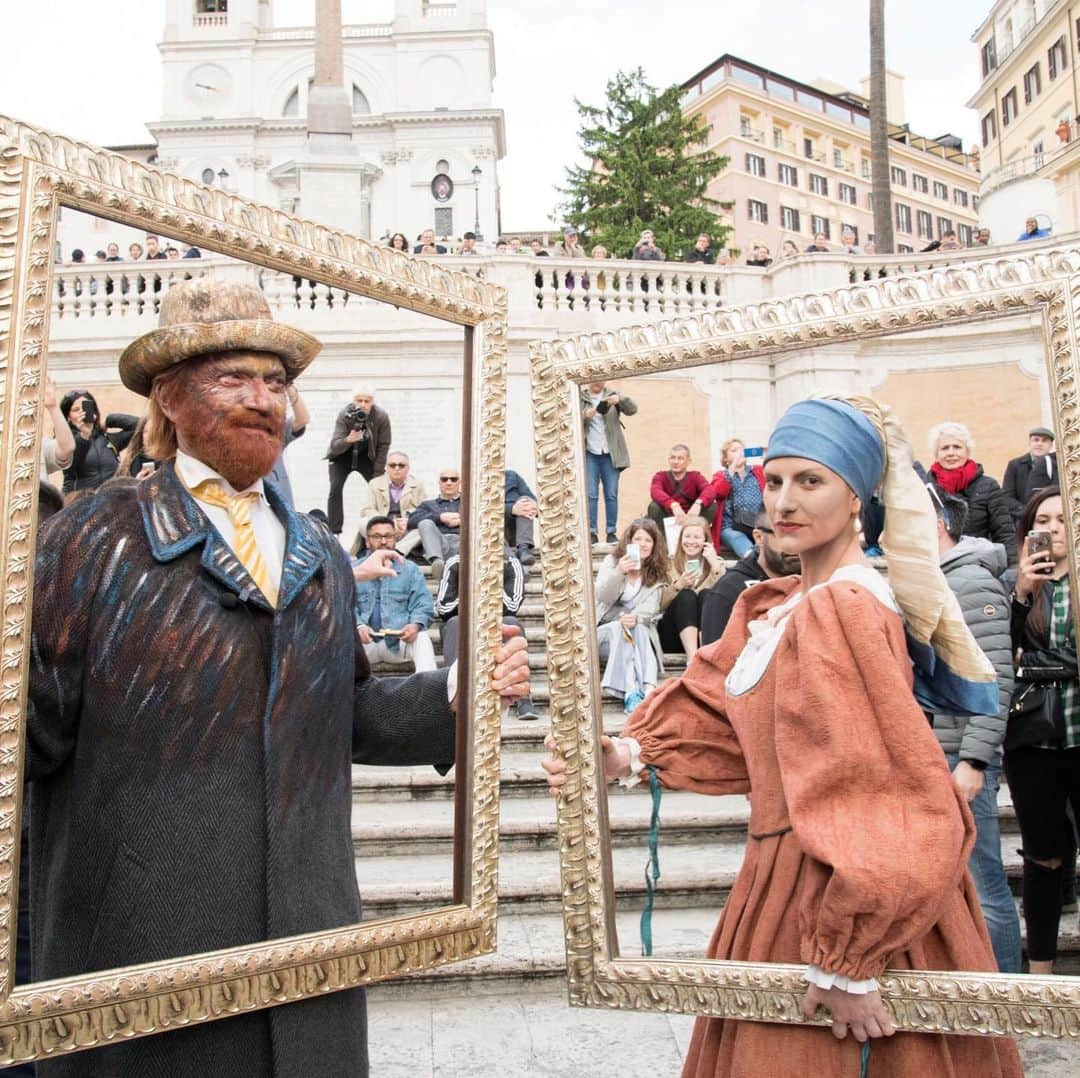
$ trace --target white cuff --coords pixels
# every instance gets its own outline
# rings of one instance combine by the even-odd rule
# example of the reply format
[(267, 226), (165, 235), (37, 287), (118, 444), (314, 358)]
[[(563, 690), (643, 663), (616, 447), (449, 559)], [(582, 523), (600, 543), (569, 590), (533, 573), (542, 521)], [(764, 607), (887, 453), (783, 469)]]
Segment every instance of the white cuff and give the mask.
[(875, 978), (860, 980), (854, 980), (844, 975), (826, 972), (812, 964), (807, 967), (805, 978), (808, 983), (823, 989), (835, 988), (848, 993), (858, 995), (868, 994), (878, 990), (879, 986)]
[(645, 766), (641, 758), (641, 751), (640, 744), (633, 738), (612, 737), (612, 741), (616, 744), (626, 745), (630, 753), (630, 762), (631, 772), (630, 776), (618, 779), (619, 784), (625, 788), (631, 788), (641, 783), (641, 774)]
[(455, 697), (457, 690), (457, 665), (455, 660), (449, 668), (447, 683), (448, 702), (452, 703)]

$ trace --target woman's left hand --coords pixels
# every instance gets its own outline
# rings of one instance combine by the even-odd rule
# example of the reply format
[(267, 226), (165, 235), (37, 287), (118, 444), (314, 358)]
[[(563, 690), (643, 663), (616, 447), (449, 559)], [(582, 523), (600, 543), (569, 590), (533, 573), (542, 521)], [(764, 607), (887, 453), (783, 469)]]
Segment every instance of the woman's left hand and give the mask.
[(808, 1018), (813, 1018), (819, 1007), (825, 1008), (832, 1016), (832, 1032), (837, 1039), (844, 1039), (850, 1032), (860, 1044), (870, 1038), (894, 1035), (896, 1030), (890, 1015), (885, 1007), (877, 990), (864, 994), (849, 993), (838, 988), (824, 989), (811, 984), (802, 1003), (802, 1014)]
[(637, 614), (630, 612), (621, 615), (620, 620), (620, 624), (627, 629), (633, 629), (637, 622)]

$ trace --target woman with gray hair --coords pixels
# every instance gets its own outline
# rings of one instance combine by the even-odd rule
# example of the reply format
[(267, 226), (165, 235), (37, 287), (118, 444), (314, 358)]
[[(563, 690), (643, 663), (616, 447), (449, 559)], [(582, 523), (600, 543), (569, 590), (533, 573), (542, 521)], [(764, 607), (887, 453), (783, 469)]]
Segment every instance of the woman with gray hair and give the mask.
[(930, 468), (930, 478), (941, 491), (964, 499), (969, 506), (965, 534), (986, 539), (1004, 546), (1010, 567), (1016, 563), (1015, 535), (1009, 506), (997, 481), (984, 473), (983, 468), (971, 456), (976, 444), (968, 428), (960, 423), (948, 421), (934, 426), (929, 433), (928, 442), (933, 461)]

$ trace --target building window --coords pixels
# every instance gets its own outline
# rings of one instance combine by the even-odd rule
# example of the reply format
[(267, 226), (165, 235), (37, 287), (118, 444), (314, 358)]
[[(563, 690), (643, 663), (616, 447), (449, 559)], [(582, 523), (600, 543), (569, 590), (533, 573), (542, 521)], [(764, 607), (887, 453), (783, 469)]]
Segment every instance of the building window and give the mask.
[(977, 211), (979, 207), (979, 195), (972, 195), (971, 200), (972, 211)]
[(890, 170), (890, 177), (893, 184), (903, 186), (907, 186), (907, 175), (905, 170), (897, 166), (892, 166)]
[(928, 193), (929, 189), (929, 182), (926, 176), (914, 173), (912, 173), (912, 186), (915, 191), (921, 193)]
[(997, 65), (995, 40), (992, 38), (983, 45), (981, 51), (982, 69), (982, 73), (985, 78)]
[(973, 238), (973, 230), (971, 225), (965, 224), (960, 224), (957, 229), (959, 241), (966, 246), (971, 246)]
[(811, 173), (809, 176), (809, 186), (811, 193), (828, 197), (828, 180), (825, 176)]
[(944, 238), (945, 234), (954, 230), (953, 222), (949, 219), (944, 217), (937, 217), (938, 233), (938, 238)]
[(196, 0), (196, 13), (200, 14), (211, 13), (227, 13), (227, 0)]
[(1049, 48), (1047, 56), (1049, 80), (1053, 80), (1066, 69), (1067, 63), (1065, 39), (1063, 35)]
[(984, 115), (981, 122), (982, 132), (982, 145), (985, 147), (996, 138), (996, 114), (992, 108), (989, 112)]
[(450, 236), (454, 234), (453, 219), (453, 208), (448, 206), (436, 206), (434, 209), (434, 217), (433, 228), (437, 236)]
[(800, 231), (800, 215), (798, 210), (790, 207), (780, 206), (781, 220), (781, 227), (786, 230), (796, 232)]
[(857, 201), (857, 194), (855, 186), (841, 182), (838, 187), (840, 201), (852, 205), (856, 205)]
[(830, 239), (830, 224), (827, 218), (817, 215), (812, 215), (811, 220), (811, 233), (815, 236), (819, 233), (824, 235), (826, 239)]
[(745, 154), (746, 171), (752, 175), (764, 178), (766, 175), (766, 163), (764, 157), (750, 153)]
[(938, 181), (934, 181), (933, 188), (934, 197), (944, 200), (948, 200), (949, 194), (947, 184)]
[(782, 163), (778, 165), (778, 178), (780, 182), (790, 186), (798, 187), (798, 170), (793, 166)]
[(968, 205), (969, 197), (967, 192), (960, 189), (954, 189), (953, 194), (954, 203), (959, 206), (966, 208)]
[(863, 157), (861, 160), (861, 175), (863, 179), (869, 180), (871, 177), (871, 161), (867, 158)]
[(1023, 79), (1024, 93), (1024, 100), (1025, 104), (1029, 104), (1038, 96), (1041, 91), (1041, 84), (1039, 68), (1039, 64), (1037, 62), (1026, 72)]
[(1007, 126), (1018, 116), (1018, 102), (1016, 88), (1012, 87), (1002, 98), (1002, 122), (1003, 126)]
[(897, 249), (897, 253), (907, 254), (910, 253), (914, 253), (914, 249), (912, 246), (904, 244), (898, 244)]
[(833, 167), (837, 169), (844, 169), (844, 161), (843, 150), (838, 148), (833, 148)]
[(927, 211), (919, 210), (916, 215), (917, 227), (917, 233), (920, 238), (928, 240), (933, 239), (933, 221), (931, 213)]
[(751, 133), (752, 127), (750, 118), (744, 115), (740, 117), (740, 135), (744, 137), (749, 137)]
[(778, 127), (773, 127), (773, 144), (774, 148), (780, 149), (784, 147), (785, 141), (785, 129)]
[(911, 208), (903, 203), (895, 203), (895, 211), (896, 226), (898, 231), (911, 234), (912, 228)]
[(808, 159), (812, 159), (814, 156), (814, 143), (812, 138), (804, 138), (803, 142), (804, 152), (804, 156)]
[(207, 167), (202, 170), (201, 177), (202, 183), (209, 186), (213, 185), (216, 177), (213, 168)]
[(748, 219), (763, 224), (768, 223), (768, 209), (766, 203), (758, 200), (748, 199)]

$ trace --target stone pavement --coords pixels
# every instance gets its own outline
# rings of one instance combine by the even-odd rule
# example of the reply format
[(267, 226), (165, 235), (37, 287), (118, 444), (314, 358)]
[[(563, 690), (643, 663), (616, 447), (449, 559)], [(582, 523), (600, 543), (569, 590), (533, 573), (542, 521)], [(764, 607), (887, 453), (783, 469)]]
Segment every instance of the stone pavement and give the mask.
[[(564, 994), (524, 992), (515, 999), (474, 996), (437, 1000), (379, 999), (377, 989), (368, 1004), (372, 1078), (668, 1078), (678, 1076), (693, 1024), (692, 1017), (568, 1007)], [(1021, 1044), (1026, 1078), (1074, 1078), (1080, 1074), (1080, 1042), (1024, 1040)]]

